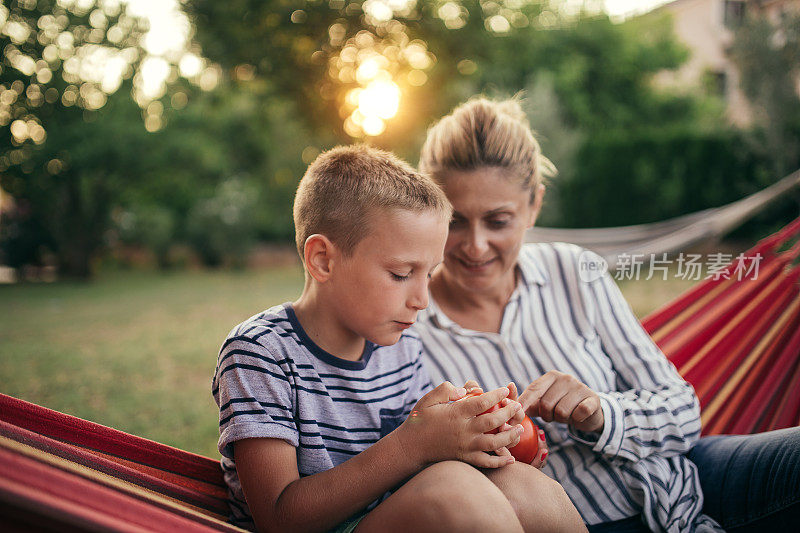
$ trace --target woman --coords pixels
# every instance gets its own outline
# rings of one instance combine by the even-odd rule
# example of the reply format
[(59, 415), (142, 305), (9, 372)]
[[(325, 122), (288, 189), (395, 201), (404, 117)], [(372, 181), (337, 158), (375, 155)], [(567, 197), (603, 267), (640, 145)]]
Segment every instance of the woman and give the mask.
[[(721, 469), (710, 466), (700, 470), (687, 455), (700, 436), (699, 404), (691, 386), (683, 380), (638, 323), (610, 276), (583, 277), (580, 266), (601, 260), (592, 253), (569, 244), (523, 244), (525, 231), (535, 223), (546, 191), (541, 176), (552, 171), (552, 166), (542, 155), (518, 103), (475, 99), (459, 107), (431, 128), (421, 153), (420, 168), (438, 181), (455, 207), (443, 263), (431, 280), (431, 302), (415, 326), (426, 348), (428, 367), (435, 381), (446, 379), (458, 384), (474, 378), (486, 389), (505, 385), (509, 380), (528, 385), (518, 398), (529, 415), (539, 417), (547, 436), (550, 454), (543, 471), (561, 483), (592, 531), (654, 531), (720, 530), (719, 524), (705, 513), (711, 512), (726, 526), (762, 524), (776, 515), (754, 503), (729, 509), (704, 508), (701, 480), (718, 487), (724, 485), (714, 477)], [(702, 440), (696, 454), (708, 465), (729, 449), (770, 451), (769, 458), (789, 457), (792, 471), (784, 474), (790, 482), (762, 495), (764, 505), (776, 496), (785, 519), (788, 512), (798, 513), (797, 485), (800, 481), (800, 434), (792, 430), (791, 436), (758, 441)], [(746, 485), (750, 470), (764, 471), (752, 459), (740, 476)], [(743, 486), (723, 487), (735, 495), (751, 494)], [(715, 496), (716, 507), (728, 500), (728, 491)]]

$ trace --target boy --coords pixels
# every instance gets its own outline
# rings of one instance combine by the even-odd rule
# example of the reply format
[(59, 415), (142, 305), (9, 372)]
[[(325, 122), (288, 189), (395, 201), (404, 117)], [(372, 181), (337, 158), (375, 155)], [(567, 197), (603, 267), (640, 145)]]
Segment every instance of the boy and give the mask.
[[(336, 148), (320, 155), (307, 171), (298, 188), (294, 208), (297, 247), (305, 268), (305, 286), (299, 300), (266, 310), (233, 329), (221, 349), (212, 389), (220, 411), (220, 450), (235, 524), (265, 530), (362, 531), (480, 529), (498, 531), (523, 531), (522, 524), (507, 496), (474, 466), (494, 469), (514, 462), (506, 448), (519, 442), (519, 429), (507, 421), (520, 419), (519, 404), (505, 399), (510, 391), (505, 387), (456, 403), (467, 391), (445, 383), (433, 390), (420, 360), (421, 344), (408, 330), (426, 304), (429, 274), (441, 260), (450, 216), (450, 207), (439, 187), (390, 154), (364, 146)], [(499, 401), (504, 407), (492, 413), (480, 415)]]

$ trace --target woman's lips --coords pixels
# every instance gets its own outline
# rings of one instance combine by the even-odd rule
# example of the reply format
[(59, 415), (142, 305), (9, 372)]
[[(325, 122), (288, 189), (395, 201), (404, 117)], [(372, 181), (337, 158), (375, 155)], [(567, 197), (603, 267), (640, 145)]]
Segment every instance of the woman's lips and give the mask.
[(484, 270), (497, 259), (493, 258), (485, 261), (472, 261), (460, 258), (458, 258), (458, 262), (462, 267), (471, 272), (479, 272)]
[(412, 326), (414, 322), (407, 322), (399, 321), (395, 321), (402, 329), (406, 329), (411, 327)]

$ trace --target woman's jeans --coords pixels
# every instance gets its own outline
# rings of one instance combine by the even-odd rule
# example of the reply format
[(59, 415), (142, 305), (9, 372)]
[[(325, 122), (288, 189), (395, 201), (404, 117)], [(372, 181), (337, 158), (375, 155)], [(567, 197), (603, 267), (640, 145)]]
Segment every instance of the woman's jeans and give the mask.
[[(734, 533), (800, 531), (800, 427), (796, 427), (752, 435), (727, 435), (702, 437), (687, 455), (697, 466), (704, 495), (704, 513), (717, 521), (726, 530)], [(616, 522), (589, 526), (590, 532), (636, 532), (648, 531), (638, 516)]]
[(727, 530), (738, 532), (771, 531), (775, 533), (782, 531), (800, 531), (800, 427), (796, 427), (752, 435), (702, 437), (687, 456), (697, 465), (704, 496), (704, 513), (713, 518)]

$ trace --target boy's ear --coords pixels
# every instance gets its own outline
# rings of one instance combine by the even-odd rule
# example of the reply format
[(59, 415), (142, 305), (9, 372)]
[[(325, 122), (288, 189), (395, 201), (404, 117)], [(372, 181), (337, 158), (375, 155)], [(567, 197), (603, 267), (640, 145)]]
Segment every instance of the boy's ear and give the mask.
[(332, 265), (334, 257), (337, 251), (335, 245), (325, 235), (319, 234), (312, 234), (306, 240), (304, 246), (304, 262), (306, 270), (316, 281), (323, 283), (329, 279), (331, 275)]

